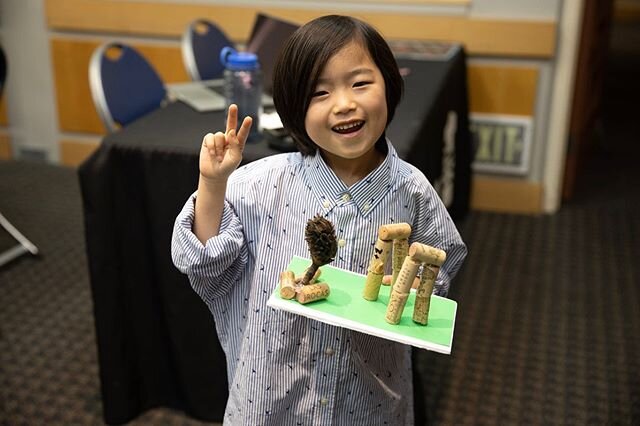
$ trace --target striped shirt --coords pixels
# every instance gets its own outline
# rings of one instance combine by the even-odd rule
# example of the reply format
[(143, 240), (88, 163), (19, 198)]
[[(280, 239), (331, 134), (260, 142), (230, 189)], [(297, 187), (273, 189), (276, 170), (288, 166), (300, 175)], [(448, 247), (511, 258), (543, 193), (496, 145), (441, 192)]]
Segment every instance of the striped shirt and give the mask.
[(335, 225), (339, 249), (332, 265), (365, 275), (380, 225), (404, 221), (412, 225), (411, 242), (416, 241), (443, 249), (448, 254), (434, 287), (435, 294), (445, 295), (466, 254), (466, 247), (434, 189), (419, 170), (398, 158), (395, 150), (387, 140), (388, 153), (383, 163), (362, 180), (349, 187), (344, 185), (318, 154), (305, 157), (298, 153), (281, 154), (255, 161), (236, 170), (229, 179), (220, 233), (202, 245), (192, 232), (195, 193), (187, 202), (175, 222), (172, 244), (173, 261), (180, 271), (187, 274), (194, 289), (206, 303), (214, 318), (219, 339), (226, 355), (229, 384), (229, 396), (224, 419), (227, 425), (413, 425), (413, 398), (410, 348), (405, 345), (322, 323), (266, 306), (267, 300), (293, 255), (309, 258), (304, 232), (307, 219), (321, 213)]

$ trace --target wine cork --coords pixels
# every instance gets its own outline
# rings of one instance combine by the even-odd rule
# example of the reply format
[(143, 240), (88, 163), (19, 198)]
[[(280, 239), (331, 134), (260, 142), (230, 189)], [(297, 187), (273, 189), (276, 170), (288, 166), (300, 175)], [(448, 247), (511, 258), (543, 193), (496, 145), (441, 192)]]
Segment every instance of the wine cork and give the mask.
[(296, 295), (296, 299), (299, 303), (304, 304), (319, 300), (326, 299), (330, 293), (330, 289), (327, 283), (322, 282), (322, 283), (311, 284), (300, 287), (298, 292)]
[[(319, 278), (321, 274), (321, 270), (322, 269), (318, 268), (315, 273), (313, 277), (310, 279), (308, 284), (312, 284), (316, 282)], [(299, 276), (296, 276), (295, 279), (296, 284), (300, 284), (303, 278), (306, 274), (307, 269), (304, 271), (306, 272)]]
[(439, 267), (428, 265), (424, 265), (420, 283), (416, 292), (416, 298), (414, 306), (413, 316), (412, 318), (414, 322), (424, 325), (427, 325), (431, 297), (435, 280), (439, 271)]
[(392, 242), (379, 239), (375, 242), (373, 253), (370, 260), (368, 270), (377, 273), (383, 272), (384, 266), (388, 258), (391, 251), (392, 246)]
[(388, 224), (380, 226), (378, 232), (378, 237), (382, 240), (389, 240), (398, 239), (409, 238), (411, 231), (411, 226), (407, 223), (399, 223), (395, 224)]
[(384, 272), (384, 267), (392, 247), (392, 242), (379, 239), (375, 243), (372, 256), (369, 263), (367, 276), (363, 290), (363, 296), (366, 300), (373, 301), (377, 300), (382, 279)]
[(296, 294), (296, 284), (294, 272), (289, 270), (286, 270), (280, 273), (280, 296), (284, 299), (292, 299)]
[(369, 271), (366, 278), (365, 285), (363, 291), (363, 298), (370, 301), (374, 301), (378, 299), (379, 292), (383, 277), (384, 273), (377, 273)]
[(421, 263), (416, 261), (409, 256), (406, 256), (401, 269), (398, 275), (396, 282), (393, 287), (393, 290), (397, 291), (402, 294), (409, 293), (415, 277), (416, 277), (418, 269)]
[(391, 285), (393, 286), (395, 283), (405, 258), (407, 256), (409, 247), (408, 242), (408, 238), (403, 238), (399, 239), (393, 239), (392, 270), (392, 276)]
[(425, 263), (430, 265), (441, 266), (444, 262), (446, 258), (446, 254), (443, 250), (423, 244), (417, 242), (413, 242), (409, 248), (408, 255), (413, 259), (417, 261)]
[(387, 308), (385, 316), (385, 321), (389, 323), (394, 325), (399, 323), (407, 300), (409, 295), (407, 294), (401, 294), (396, 291), (392, 291), (390, 299)]
[(408, 298), (410, 289), (420, 264), (414, 260), (407, 256), (404, 261), (396, 282), (392, 289), (386, 312), (385, 319), (389, 324), (399, 324), (405, 305)]

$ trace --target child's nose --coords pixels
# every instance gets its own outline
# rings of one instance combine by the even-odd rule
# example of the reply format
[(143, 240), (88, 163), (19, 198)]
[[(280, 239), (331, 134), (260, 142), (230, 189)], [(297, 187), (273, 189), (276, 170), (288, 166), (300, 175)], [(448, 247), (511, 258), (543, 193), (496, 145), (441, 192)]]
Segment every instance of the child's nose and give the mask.
[(354, 100), (352, 100), (347, 94), (343, 94), (337, 97), (336, 102), (333, 108), (333, 114), (343, 114), (350, 111), (355, 110), (357, 106)]

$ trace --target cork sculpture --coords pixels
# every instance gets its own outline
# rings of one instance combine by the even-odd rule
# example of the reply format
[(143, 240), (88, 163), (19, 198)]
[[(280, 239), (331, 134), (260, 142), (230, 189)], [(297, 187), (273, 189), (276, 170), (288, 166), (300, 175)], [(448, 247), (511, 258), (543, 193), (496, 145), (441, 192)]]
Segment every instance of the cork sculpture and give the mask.
[(363, 292), (363, 296), (366, 300), (373, 301), (377, 300), (384, 273), (384, 268), (391, 251), (393, 260), (392, 263), (393, 270), (392, 281), (392, 286), (394, 278), (397, 278), (401, 268), (402, 262), (406, 256), (408, 250), (406, 246), (411, 232), (411, 225), (404, 223), (382, 225), (379, 229), (378, 234), (378, 238), (374, 246), (374, 251), (369, 264), (367, 276)]
[(285, 299), (291, 299), (295, 298), (299, 303), (304, 304), (315, 301), (325, 299), (329, 296), (330, 290), (329, 285), (325, 282), (317, 282), (321, 272), (320, 267), (333, 261), (337, 251), (337, 241), (334, 227), (332, 223), (320, 215), (317, 215), (308, 221), (305, 230), (305, 238), (310, 252), (312, 263), (307, 269), (302, 277), (295, 278), (292, 271), (283, 271), (280, 275), (280, 296)]
[(396, 282), (392, 287), (389, 301), (385, 317), (386, 321), (391, 324), (399, 324), (412, 284), (420, 266), (423, 267), (422, 275), (419, 286), (416, 293), (416, 300), (414, 306), (413, 321), (426, 326), (428, 318), (428, 312), (433, 285), (436, 277), (438, 268), (444, 263), (446, 257), (446, 253), (439, 249), (419, 243), (415, 242), (409, 247), (408, 254), (405, 258)]
[(421, 267), (420, 283), (417, 289), (412, 320), (418, 324), (427, 325), (430, 301), (434, 283), (440, 268), (446, 258), (446, 253), (439, 249), (423, 244), (415, 242), (408, 247), (408, 239), (411, 233), (411, 226), (405, 223), (383, 225), (379, 228), (378, 236), (369, 265), (363, 293), (365, 299), (371, 301), (377, 300), (384, 273), (385, 264), (390, 254), (392, 258), (392, 275), (390, 296), (384, 320), (391, 324), (399, 323), (410, 292), (411, 287)]

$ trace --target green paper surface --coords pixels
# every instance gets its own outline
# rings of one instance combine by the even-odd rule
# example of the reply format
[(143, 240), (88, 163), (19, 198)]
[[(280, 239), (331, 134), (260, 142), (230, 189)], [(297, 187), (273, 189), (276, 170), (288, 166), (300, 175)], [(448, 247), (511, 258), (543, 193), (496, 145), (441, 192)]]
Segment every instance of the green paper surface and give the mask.
[[(389, 298), (390, 286), (382, 286), (377, 301), (368, 301), (361, 296), (366, 276), (326, 265), (321, 267), (322, 273), (318, 281), (328, 283), (331, 292), (327, 299), (303, 305), (294, 300), (283, 300), (279, 294), (279, 287), (276, 282), (275, 289), (268, 302), (269, 306), (298, 314), (324, 322), (407, 344), (447, 354), (451, 352), (457, 304), (455, 301), (437, 296), (432, 296), (430, 306), (428, 323), (425, 327), (412, 321), (415, 292), (411, 292), (402, 315), (400, 323), (396, 325), (389, 324), (384, 320)], [(305, 270), (312, 262), (308, 259), (293, 257), (288, 268), (298, 276), (303, 274)]]

